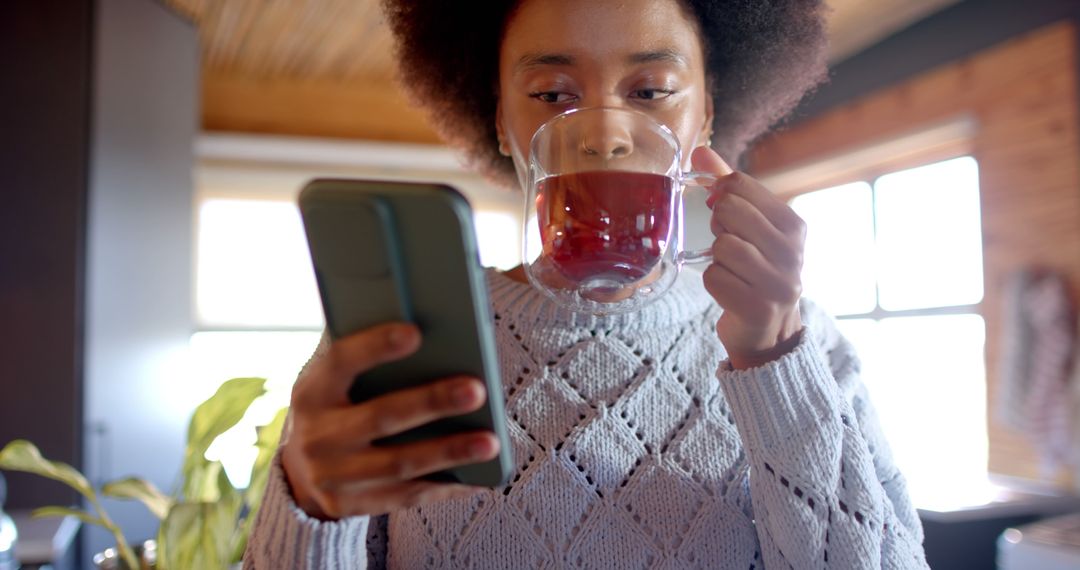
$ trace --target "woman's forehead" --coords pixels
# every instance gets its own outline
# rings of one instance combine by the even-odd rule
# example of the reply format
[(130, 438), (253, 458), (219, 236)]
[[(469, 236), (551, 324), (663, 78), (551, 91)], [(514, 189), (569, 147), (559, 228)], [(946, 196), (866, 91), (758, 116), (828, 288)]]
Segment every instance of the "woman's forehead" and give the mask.
[(667, 61), (689, 65), (700, 60), (702, 47), (693, 16), (676, 0), (524, 0), (508, 21), (500, 56), (503, 71), (512, 71), (539, 63), (572, 65), (583, 61), (628, 62)]

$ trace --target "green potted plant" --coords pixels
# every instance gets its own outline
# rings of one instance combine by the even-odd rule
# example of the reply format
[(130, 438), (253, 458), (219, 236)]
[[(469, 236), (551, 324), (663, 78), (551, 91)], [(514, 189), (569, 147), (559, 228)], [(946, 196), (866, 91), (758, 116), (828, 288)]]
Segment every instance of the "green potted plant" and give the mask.
[(229, 567), (241, 560), (267, 481), (271, 461), (277, 448), (288, 408), (281, 409), (271, 422), (258, 428), (257, 457), (253, 467), (249, 486), (243, 490), (235, 488), (226, 475), (221, 462), (205, 459), (206, 452), (217, 437), (237, 424), (253, 402), (266, 392), (263, 378), (237, 378), (225, 382), (214, 395), (198, 406), (190, 421), (180, 481), (173, 495), (165, 494), (148, 481), (133, 476), (109, 482), (100, 489), (102, 496), (141, 501), (160, 522), (156, 541), (147, 541), (138, 556), (100, 503), (98, 494), (82, 474), (68, 464), (46, 460), (33, 444), (24, 440), (13, 440), (0, 451), (0, 469), (29, 472), (62, 482), (73, 488), (86, 499), (92, 511), (60, 506), (48, 506), (34, 510), (34, 516), (74, 516), (86, 523), (101, 526), (114, 534), (119, 568), (189, 569), (197, 568), (210, 570)]

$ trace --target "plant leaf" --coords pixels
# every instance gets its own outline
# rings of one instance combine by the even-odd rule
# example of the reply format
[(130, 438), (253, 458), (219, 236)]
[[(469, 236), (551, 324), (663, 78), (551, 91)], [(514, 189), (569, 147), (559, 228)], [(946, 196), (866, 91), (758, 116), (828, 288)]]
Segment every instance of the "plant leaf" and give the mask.
[(107, 516), (103, 511), (99, 510), (99, 516), (95, 516), (85, 511), (72, 508), (56, 506), (49, 506), (36, 509), (31, 513), (33, 517), (58, 517), (73, 516), (88, 524), (96, 525), (105, 529), (113, 535), (120, 558), (124, 561), (125, 565), (132, 568), (137, 568), (135, 555), (119, 528)]
[(204, 452), (216, 437), (236, 424), (243, 416), (252, 402), (265, 393), (265, 378), (235, 378), (224, 382), (212, 396), (197, 407), (189, 424), (188, 445), (194, 448), (201, 448)]
[(131, 477), (106, 483), (101, 490), (104, 495), (115, 498), (137, 500), (143, 503), (152, 514), (161, 521), (165, 518), (173, 503), (172, 499), (163, 493), (150, 482), (143, 479)]
[(231, 553), (228, 549), (231, 535), (235, 528), (236, 522), (234, 517), (230, 516), (230, 507), (222, 502), (204, 506), (204, 523), (201, 534), (202, 542), (208, 548), (204, 548), (205, 556), (205, 564), (198, 567), (205, 568), (216, 568), (226, 570)]
[(73, 516), (88, 524), (104, 527), (108, 527), (103, 520), (85, 511), (67, 507), (53, 506), (47, 506), (33, 510), (31, 514), (33, 518), (50, 517), (60, 517)]
[(192, 563), (198, 544), (198, 531), (201, 526), (202, 510), (199, 503), (181, 503), (175, 505), (163, 521), (159, 529), (158, 550), (158, 555), (164, 563), (163, 567), (171, 569), (195, 568)]
[(232, 538), (240, 524), (238, 519), (243, 503), (241, 495), (235, 491), (228, 500), (219, 501), (207, 514), (207, 523), (204, 529), (204, 542), (211, 543), (215, 546), (215, 558), (218, 564), (224, 568), (232, 561)]
[(234, 378), (223, 383), (215, 394), (198, 406), (193, 415), (189, 425), (183, 472), (184, 482), (184, 498), (191, 502), (202, 499), (198, 495), (205, 481), (196, 476), (199, 467), (206, 464), (205, 453), (215, 439), (240, 421), (253, 401), (265, 393), (265, 378)]
[(92, 501), (97, 499), (94, 492), (86, 478), (78, 471), (69, 465), (64, 463), (50, 461), (44, 458), (37, 447), (28, 441), (19, 439), (8, 443), (0, 453), (0, 469), (27, 472), (62, 482), (75, 490)]
[(220, 500), (219, 476), (223, 470), (223, 465), (218, 461), (201, 462), (194, 465), (190, 474), (186, 475), (185, 490), (184, 495), (186, 502), (214, 502)]
[(235, 526), (235, 517), (229, 515), (233, 508), (229, 500), (220, 502), (180, 503), (172, 509), (159, 530), (159, 554), (165, 562), (164, 568), (195, 568), (213, 570), (226, 568), (229, 558), (228, 543)]
[(250, 516), (254, 516), (258, 509), (267, 484), (271, 463), (279, 445), (285, 423), (288, 416), (289, 408), (285, 407), (276, 413), (271, 422), (259, 428), (256, 445), (258, 449), (258, 453), (252, 469), (249, 485), (245, 492), (245, 501), (249, 508)]
[(255, 514), (249, 512), (248, 516), (246, 517), (233, 535), (232, 541), (233, 543), (231, 548), (232, 554), (230, 561), (233, 564), (241, 563), (243, 559), (252, 529), (253, 529), (255, 519)]
[(226, 513), (230, 513), (233, 519), (238, 518), (239, 512), (243, 505), (242, 496), (233, 486), (222, 466), (217, 475), (217, 490), (218, 498), (217, 502), (226, 508)]

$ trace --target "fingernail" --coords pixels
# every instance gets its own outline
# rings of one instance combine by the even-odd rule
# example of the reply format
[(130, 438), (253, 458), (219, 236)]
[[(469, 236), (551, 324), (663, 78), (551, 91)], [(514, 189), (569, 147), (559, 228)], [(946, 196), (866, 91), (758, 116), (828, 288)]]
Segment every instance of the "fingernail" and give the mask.
[(722, 198), (723, 194), (722, 190), (714, 190), (709, 193), (706, 199), (706, 203), (709, 209), (712, 209), (718, 201)]
[(734, 173), (734, 170), (717, 152), (716, 157), (722, 167), (722, 169), (725, 176)]
[(485, 436), (487, 437), (478, 438), (470, 442), (469, 447), (470, 456), (480, 459), (493, 456), (497, 449), (497, 443), (493, 438)]
[(413, 332), (406, 326), (393, 326), (389, 332), (388, 341), (394, 348), (401, 348), (409, 344)]
[(478, 392), (475, 381), (471, 381), (457, 385), (453, 388), (451, 394), (453, 401), (457, 406), (464, 407), (474, 404), (478, 397)]

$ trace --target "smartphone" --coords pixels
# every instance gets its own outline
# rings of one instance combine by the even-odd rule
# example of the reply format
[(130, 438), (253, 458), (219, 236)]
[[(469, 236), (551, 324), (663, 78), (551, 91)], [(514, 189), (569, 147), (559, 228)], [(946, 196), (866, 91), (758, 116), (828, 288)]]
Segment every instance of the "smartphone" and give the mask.
[(334, 340), (391, 320), (417, 324), (423, 339), (419, 350), (408, 358), (379, 366), (356, 377), (348, 396), (357, 403), (397, 390), (456, 375), (471, 375), (484, 381), (488, 395), (485, 405), (475, 412), (436, 421), (398, 435), (378, 440), (375, 444), (397, 444), (479, 429), (494, 431), (500, 443), (500, 455), (488, 462), (458, 467), (429, 477), (434, 480), (492, 487), (504, 485), (512, 472), (513, 462), (506, 426), (499, 370), (485, 277), (479, 259), (471, 209), (463, 195), (447, 185), (369, 180), (318, 179), (308, 183), (300, 193), (299, 203), (329, 334)]

